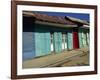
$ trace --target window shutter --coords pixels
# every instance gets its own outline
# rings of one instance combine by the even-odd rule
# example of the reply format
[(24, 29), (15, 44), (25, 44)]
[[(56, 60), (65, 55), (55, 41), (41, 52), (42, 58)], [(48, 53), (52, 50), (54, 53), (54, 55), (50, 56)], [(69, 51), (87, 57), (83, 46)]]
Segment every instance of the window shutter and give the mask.
[(70, 29), (68, 32), (68, 49), (70, 49), (68, 50), (73, 49), (73, 40), (72, 31)]

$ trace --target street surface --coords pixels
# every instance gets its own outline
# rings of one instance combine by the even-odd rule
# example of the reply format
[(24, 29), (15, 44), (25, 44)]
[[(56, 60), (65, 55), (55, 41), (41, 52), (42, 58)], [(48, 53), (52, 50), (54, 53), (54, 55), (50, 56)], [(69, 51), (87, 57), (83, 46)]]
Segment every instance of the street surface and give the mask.
[(23, 61), (22, 64), (23, 62), (22, 67), (25, 68), (37, 68), (52, 67), (60, 67), (75, 66), (88, 66), (89, 64), (89, 49), (87, 48), (83, 48), (81, 49), (77, 49), (69, 51), (63, 51), (62, 53), (54, 54), (54, 53), (49, 55), (36, 58), (30, 59), (32, 60)]

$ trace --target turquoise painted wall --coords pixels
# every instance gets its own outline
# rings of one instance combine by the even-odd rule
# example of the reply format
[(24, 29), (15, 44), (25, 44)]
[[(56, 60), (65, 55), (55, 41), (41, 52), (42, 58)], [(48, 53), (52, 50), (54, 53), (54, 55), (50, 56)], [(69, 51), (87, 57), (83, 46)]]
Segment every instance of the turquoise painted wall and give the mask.
[[(23, 32), (23, 60), (25, 60), (40, 56), (42, 56), (46, 55), (51, 54), (51, 43), (50, 39), (51, 41), (50, 31), (48, 31), (48, 30), (44, 28), (40, 28), (36, 27), (35, 30), (35, 32)], [(62, 50), (62, 32), (58, 31), (55, 30), (54, 35), (54, 43), (53, 41), (54, 45), (54, 49), (55, 53), (60, 53)], [(87, 33), (86, 30), (82, 29), (79, 29), (79, 34), (78, 32), (79, 36), (79, 42), (80, 48), (85, 47), (89, 45), (89, 34), (87, 38), (88, 31)], [(73, 37), (72, 30), (66, 30), (66, 36), (67, 34), (66, 38), (68, 50), (74, 49), (73, 48)]]
[[(35, 24), (31, 22), (28, 24), (24, 24), (25, 28), (24, 27), (23, 38), (23, 59), (25, 60), (40, 56), (42, 56), (46, 55), (51, 54), (51, 39), (50, 32), (54, 32), (54, 49), (55, 53), (60, 53), (62, 50), (62, 32), (66, 32), (66, 36), (67, 34), (66, 39), (68, 51), (69, 50), (73, 49), (73, 38), (72, 29), (70, 28), (71, 29), (67, 28), (60, 28), (53, 26), (49, 26), (45, 25)], [(87, 31), (83, 29), (79, 29), (79, 38), (80, 48), (85, 47), (87, 46), (87, 42), (89, 46), (89, 35), (87, 39), (86, 37), (86, 33), (83, 33)], [(29, 30), (26, 29), (30, 26)]]
[[(46, 55), (51, 54), (51, 41), (50, 32), (54, 32), (54, 47), (55, 53), (60, 53), (62, 50), (62, 32), (66, 32), (66, 36), (67, 34), (66, 39), (68, 51), (69, 50), (73, 49), (73, 38), (72, 29), (70, 28), (66, 28), (60, 27), (62, 28), (58, 27), (60, 28), (54, 26), (42, 25), (38, 24), (34, 24), (34, 22), (32, 18), (26, 17), (28, 18), (23, 18), (23, 37), (22, 41), (23, 39), (22, 43), (23, 41), (22, 47), (23, 45), (23, 60), (26, 60), (31, 59), (35, 57), (42, 56)], [(90, 32), (89, 31), (88, 29), (79, 29), (79, 42), (80, 48), (84, 47), (89, 46), (90, 41), (89, 37), (90, 39), (90, 35), (86, 34)]]

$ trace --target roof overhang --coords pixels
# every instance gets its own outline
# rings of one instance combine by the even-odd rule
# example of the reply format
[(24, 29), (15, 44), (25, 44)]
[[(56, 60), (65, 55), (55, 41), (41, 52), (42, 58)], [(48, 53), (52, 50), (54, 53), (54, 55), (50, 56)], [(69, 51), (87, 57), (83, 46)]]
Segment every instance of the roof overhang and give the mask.
[(74, 22), (79, 23), (83, 25), (89, 25), (89, 23), (87, 21), (76, 18), (68, 16), (65, 16), (66, 19), (71, 21)]
[(79, 27), (76, 25), (68, 25), (64, 24), (52, 23), (47, 22), (35, 21), (35, 23), (39, 24), (52, 26), (64, 28), (70, 28)]
[(90, 27), (88, 25), (84, 25), (79, 28), (85, 29), (89, 29)]

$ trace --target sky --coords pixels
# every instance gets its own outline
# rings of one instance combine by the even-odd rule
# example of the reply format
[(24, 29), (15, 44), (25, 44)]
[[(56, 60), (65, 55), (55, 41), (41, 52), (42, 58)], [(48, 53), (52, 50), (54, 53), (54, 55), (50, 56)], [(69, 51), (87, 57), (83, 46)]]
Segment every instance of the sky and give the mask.
[(89, 14), (79, 13), (67, 13), (55, 12), (40, 12), (38, 13), (45, 14), (52, 16), (68, 16), (81, 19), (84, 20), (90, 21), (89, 20)]

